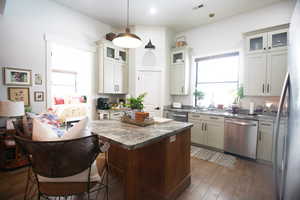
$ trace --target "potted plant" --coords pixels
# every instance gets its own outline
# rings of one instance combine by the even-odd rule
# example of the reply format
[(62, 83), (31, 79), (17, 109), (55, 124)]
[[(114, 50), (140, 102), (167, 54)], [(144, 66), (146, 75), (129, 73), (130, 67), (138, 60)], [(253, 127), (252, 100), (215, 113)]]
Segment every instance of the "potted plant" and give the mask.
[(240, 100), (244, 97), (244, 89), (242, 85), (240, 86), (239, 86), (236, 92), (235, 96), (236, 96), (233, 103), (231, 107), (232, 107), (232, 112), (233, 114), (237, 114), (239, 111), (240, 104)]
[(201, 105), (201, 100), (204, 99), (205, 95), (205, 93), (201, 91), (196, 89), (193, 94), (195, 97), (197, 101), (197, 107), (200, 107)]
[(131, 118), (133, 118), (138, 121), (144, 121), (149, 115), (149, 113), (143, 112), (144, 104), (143, 104), (145, 96), (148, 94), (146, 93), (142, 93), (144, 94), (141, 94), (137, 97), (136, 98), (132, 97), (128, 98), (127, 101), (129, 103), (125, 104), (132, 110), (132, 114)]
[(234, 104), (239, 104), (241, 99), (244, 98), (244, 88), (241, 84), (241, 86), (239, 86), (237, 90), (236, 95), (234, 102)]

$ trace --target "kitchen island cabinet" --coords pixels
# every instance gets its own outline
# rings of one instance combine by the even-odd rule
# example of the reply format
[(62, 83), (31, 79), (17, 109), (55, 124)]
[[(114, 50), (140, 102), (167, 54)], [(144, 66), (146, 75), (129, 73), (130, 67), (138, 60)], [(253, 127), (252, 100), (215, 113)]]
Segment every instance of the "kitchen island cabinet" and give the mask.
[(90, 126), (92, 132), (99, 135), (102, 139), (112, 143), (108, 155), (108, 161), (111, 172), (123, 179), (124, 195), (124, 199), (129, 200), (148, 200), (146, 199), (167, 200), (176, 199), (177, 196), (189, 186), (191, 181), (190, 168), (190, 130), (193, 124), (173, 121), (161, 124), (156, 124), (146, 127), (139, 127), (121, 122), (116, 120), (93, 121)]

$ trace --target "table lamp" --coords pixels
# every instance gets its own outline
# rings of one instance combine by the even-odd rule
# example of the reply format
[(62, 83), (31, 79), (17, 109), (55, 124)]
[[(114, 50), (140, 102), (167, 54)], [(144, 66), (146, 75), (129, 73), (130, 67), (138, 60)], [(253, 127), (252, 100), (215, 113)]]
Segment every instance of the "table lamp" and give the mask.
[(0, 101), (0, 117), (3, 117), (10, 118), (6, 120), (6, 129), (9, 130), (14, 129), (13, 123), (12, 123), (14, 119), (11, 118), (15, 117), (19, 117), (24, 115), (25, 114), (24, 109), (24, 102), (3, 101), (2, 101)]

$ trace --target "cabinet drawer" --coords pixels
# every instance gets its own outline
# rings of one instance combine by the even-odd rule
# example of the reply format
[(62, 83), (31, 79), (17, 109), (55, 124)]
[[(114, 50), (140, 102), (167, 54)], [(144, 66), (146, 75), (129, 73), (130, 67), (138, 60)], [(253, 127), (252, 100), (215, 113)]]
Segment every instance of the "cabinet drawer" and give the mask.
[(224, 117), (212, 115), (201, 115), (201, 119), (207, 121), (219, 122), (224, 123)]
[(112, 112), (110, 115), (110, 119), (120, 119), (122, 115), (122, 112)]
[(201, 119), (201, 115), (196, 113), (189, 113), (188, 116), (189, 122), (191, 118), (191, 120), (200, 120)]

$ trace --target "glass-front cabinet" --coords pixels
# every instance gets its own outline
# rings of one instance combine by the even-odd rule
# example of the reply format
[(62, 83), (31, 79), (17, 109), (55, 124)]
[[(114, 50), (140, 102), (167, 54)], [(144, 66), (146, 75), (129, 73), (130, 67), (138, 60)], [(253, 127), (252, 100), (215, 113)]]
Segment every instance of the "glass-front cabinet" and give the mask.
[(174, 51), (176, 52), (172, 52), (171, 61), (172, 64), (180, 64), (184, 63), (185, 56), (185, 52), (183, 51)]
[(246, 40), (246, 50), (247, 54), (259, 53), (263, 53), (271, 51), (286, 50), (288, 46), (288, 29), (281, 29), (279, 30), (271, 31), (263, 33), (252, 35), (247, 37)]
[(119, 61), (123, 63), (127, 63), (127, 51), (125, 50), (119, 49), (118, 53), (118, 57)]
[(106, 46), (105, 49), (105, 57), (108, 59), (115, 59), (116, 55), (116, 49), (110, 46)]
[(274, 31), (268, 33), (268, 50), (275, 51), (279, 50), (283, 50), (287, 49), (288, 43), (288, 29), (284, 29), (280, 30)]
[(247, 41), (247, 52), (250, 53), (259, 53), (264, 52), (267, 48), (267, 39), (268, 39), (266, 34), (256, 34), (258, 35), (249, 36), (246, 41)]
[(128, 57), (127, 50), (125, 49), (119, 48), (112, 45), (106, 44), (105, 47), (105, 58), (108, 59), (112, 60), (116, 60), (122, 63), (127, 63)]

